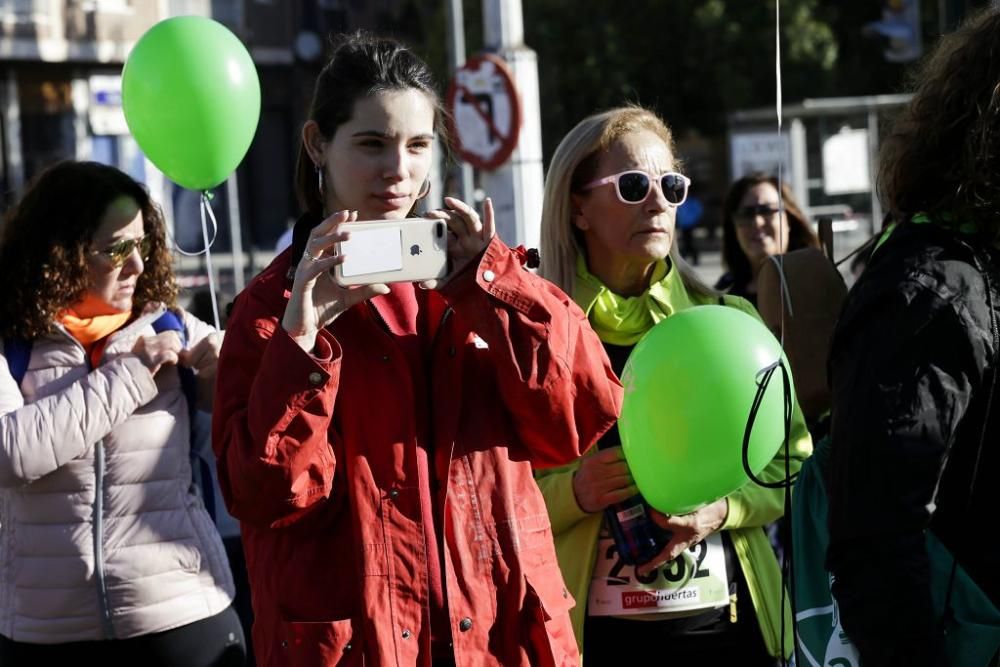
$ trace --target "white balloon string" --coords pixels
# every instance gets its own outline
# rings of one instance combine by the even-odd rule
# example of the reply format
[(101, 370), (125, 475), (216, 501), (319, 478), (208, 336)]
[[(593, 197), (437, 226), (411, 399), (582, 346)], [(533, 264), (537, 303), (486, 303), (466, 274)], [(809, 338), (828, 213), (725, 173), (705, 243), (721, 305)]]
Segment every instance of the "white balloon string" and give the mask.
[[(212, 225), (212, 232), (211, 239), (208, 239), (207, 235), (203, 235), (205, 245), (202, 249), (195, 251), (187, 251), (180, 247), (173, 235), (170, 235), (170, 241), (175, 251), (182, 255), (190, 257), (195, 257), (208, 253), (210, 248), (214, 243), (218, 232), (218, 228), (214, 213), (209, 205), (208, 207), (209, 215)], [(201, 206), (205, 206), (210, 197), (207, 190), (201, 194), (202, 202)], [(202, 210), (202, 223), (204, 226), (205, 220), (205, 211)]]
[[(210, 202), (208, 191), (201, 193), (200, 205), (202, 234), (205, 246), (203, 251), (205, 255), (210, 295), (215, 326), (217, 330), (221, 330), (219, 312), (214, 281), (214, 272), (212, 264), (211, 246), (214, 242), (218, 227)], [(212, 221), (213, 233), (211, 241), (209, 239), (206, 215)]]
[[(783, 161), (784, 150), (779, 158), (777, 171), (779, 246), (780, 252), (777, 265), (781, 293), (779, 298), (780, 304), (780, 347), (784, 351), (786, 322), (785, 311), (785, 296), (787, 292), (786, 278), (783, 269), (786, 246), (785, 222), (786, 217), (783, 196)], [(780, 0), (775, 0), (775, 47), (776, 51), (775, 68), (776, 92), (776, 110), (778, 143), (781, 147), (783, 125), (783, 114), (780, 33)]]

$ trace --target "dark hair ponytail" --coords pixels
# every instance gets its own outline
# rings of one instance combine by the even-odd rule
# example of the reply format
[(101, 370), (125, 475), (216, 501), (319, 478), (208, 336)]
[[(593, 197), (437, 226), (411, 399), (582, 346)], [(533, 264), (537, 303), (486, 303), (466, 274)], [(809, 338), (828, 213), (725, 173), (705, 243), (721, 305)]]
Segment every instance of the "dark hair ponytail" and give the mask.
[[(356, 101), (387, 91), (414, 89), (426, 94), (435, 111), (435, 130), (440, 137), (446, 137), (442, 106), (431, 71), (427, 64), (408, 48), (393, 39), (378, 37), (362, 32), (338, 36), (333, 54), (318, 76), (308, 118), (316, 122), (322, 135), (328, 139), (332, 138), (338, 127), (351, 119)], [(323, 197), (319, 190), (316, 168), (304, 146), (300, 145), (296, 167), (296, 191), (300, 205), (305, 212), (322, 213)]]

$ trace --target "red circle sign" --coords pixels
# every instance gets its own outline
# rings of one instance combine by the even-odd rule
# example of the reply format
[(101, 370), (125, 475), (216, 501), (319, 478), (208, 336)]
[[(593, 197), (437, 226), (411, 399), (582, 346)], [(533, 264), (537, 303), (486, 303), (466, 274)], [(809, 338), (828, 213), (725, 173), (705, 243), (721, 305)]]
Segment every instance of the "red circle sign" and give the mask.
[(449, 87), (446, 98), (450, 131), (455, 140), (456, 150), (461, 158), (476, 168), (487, 170), (495, 169), (508, 160), (517, 145), (521, 124), (521, 104), (512, 75), (504, 60), (492, 54), (483, 54), (470, 59), (465, 65), (457, 69)]

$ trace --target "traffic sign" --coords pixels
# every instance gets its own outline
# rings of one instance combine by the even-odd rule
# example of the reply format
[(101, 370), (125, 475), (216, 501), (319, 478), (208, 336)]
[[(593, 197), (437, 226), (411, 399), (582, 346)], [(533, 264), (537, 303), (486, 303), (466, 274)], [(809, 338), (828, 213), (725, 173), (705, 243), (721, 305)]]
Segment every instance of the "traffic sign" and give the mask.
[(446, 96), (450, 129), (455, 142), (456, 151), (462, 159), (479, 169), (494, 170), (508, 160), (517, 145), (521, 126), (521, 105), (512, 74), (503, 60), (493, 54), (484, 54), (468, 60), (465, 65), (457, 69)]

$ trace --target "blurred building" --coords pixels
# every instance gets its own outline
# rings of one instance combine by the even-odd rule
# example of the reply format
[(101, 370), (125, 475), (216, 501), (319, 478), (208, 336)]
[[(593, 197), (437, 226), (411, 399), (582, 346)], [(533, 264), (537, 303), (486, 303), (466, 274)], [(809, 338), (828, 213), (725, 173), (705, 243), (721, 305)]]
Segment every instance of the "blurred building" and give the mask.
[[(261, 119), (253, 143), (237, 174), (235, 187), (219, 186), (212, 203), (219, 220), (219, 235), (213, 249), (224, 284), (231, 246), (229, 214), (238, 212), (246, 272), (253, 273), (269, 260), (276, 241), (296, 213), (292, 176), (299, 129), (305, 116), (315, 76), (324, 61), (330, 33), (359, 28), (379, 29), (407, 37), (420, 25), (421, 2), (409, 0), (0, 0), (0, 190), (4, 209), (19, 197), (25, 183), (44, 167), (62, 159), (95, 160), (117, 166), (147, 184), (156, 200), (163, 205), (179, 247), (196, 250), (202, 246), (197, 194), (174, 186), (145, 158), (129, 134), (121, 109), (121, 69), (131, 48), (147, 29), (163, 18), (191, 14), (211, 17), (229, 27), (246, 45), (256, 65), (262, 89)], [(197, 275), (201, 259), (181, 259), (181, 269)], [(231, 194), (238, 193), (238, 202), (229, 202)]]

